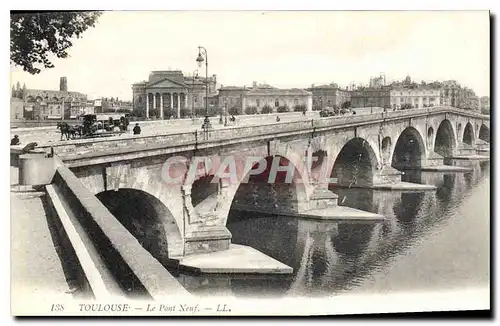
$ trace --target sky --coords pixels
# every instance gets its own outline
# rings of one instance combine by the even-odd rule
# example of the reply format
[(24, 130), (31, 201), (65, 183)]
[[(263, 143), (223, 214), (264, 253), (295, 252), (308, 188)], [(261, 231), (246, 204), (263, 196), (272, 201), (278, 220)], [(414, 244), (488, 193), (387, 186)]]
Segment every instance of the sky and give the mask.
[[(89, 98), (112, 97), (128, 100), (132, 98), (131, 84), (148, 79), (149, 71), (174, 69), (181, 70), (188, 75), (198, 68), (196, 61), (199, 44), (208, 50), (208, 75), (216, 74), (218, 82), (223, 85), (249, 86), (255, 81), (285, 88), (291, 87), (306, 88), (312, 85), (336, 83), (342, 86), (368, 84), (370, 77), (385, 74), (387, 82), (404, 79), (408, 74), (416, 82), (453, 79), (474, 90), (478, 96), (490, 96), (490, 36), (489, 15), (487, 11), (372, 12), (364, 11), (348, 12), (330, 11), (114, 11), (103, 13), (95, 27), (87, 30), (80, 39), (76, 39), (67, 59), (52, 58), (55, 68), (42, 70), (39, 75), (31, 75), (11, 65), (11, 85), (19, 82), (33, 89), (58, 89), (60, 76), (67, 76), (69, 90), (87, 94)], [(200, 75), (205, 76), (205, 66), (200, 69)]]

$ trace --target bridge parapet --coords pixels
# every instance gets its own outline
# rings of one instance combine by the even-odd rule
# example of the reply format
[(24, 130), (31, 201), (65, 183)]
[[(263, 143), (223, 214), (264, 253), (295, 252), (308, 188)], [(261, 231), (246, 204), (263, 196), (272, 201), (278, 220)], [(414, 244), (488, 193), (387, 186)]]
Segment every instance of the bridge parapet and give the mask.
[(142, 247), (137, 240), (82, 183), (67, 167), (59, 165), (56, 171), (52, 185), (57, 193), (60, 194), (59, 199), (63, 201), (65, 209), (69, 210), (81, 227), (90, 237), (96, 249), (102, 256), (102, 260), (107, 267), (119, 281), (125, 290), (131, 287), (138, 291), (142, 290), (156, 300), (160, 300), (175, 295), (188, 293), (147, 250)]
[(311, 132), (316, 129), (334, 128), (343, 126), (377, 122), (383, 120), (394, 120), (429, 115), (437, 115), (445, 113), (456, 114), (488, 121), (491, 117), (468, 111), (445, 107), (428, 108), (385, 112), (372, 114), (341, 116), (313, 119), (307, 119), (283, 123), (274, 123), (259, 125), (232, 127), (221, 129), (213, 129), (208, 132), (200, 131), (161, 135), (143, 136), (124, 135), (110, 139), (75, 140), (43, 147), (47, 148), (52, 147), (57, 154), (61, 154), (65, 157), (95, 152), (107, 151), (126, 152), (141, 151), (148, 149), (171, 147), (186, 145), (199, 145), (237, 139), (268, 136), (299, 132)]

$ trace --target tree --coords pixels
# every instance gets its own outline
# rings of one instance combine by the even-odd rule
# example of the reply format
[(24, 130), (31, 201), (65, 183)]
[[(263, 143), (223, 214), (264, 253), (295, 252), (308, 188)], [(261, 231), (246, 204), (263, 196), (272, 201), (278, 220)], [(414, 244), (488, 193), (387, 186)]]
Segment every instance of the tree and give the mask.
[(13, 84), (12, 86), (12, 92), (11, 96), (14, 98), (17, 97), (16, 89), (15, 88)]
[(261, 113), (265, 114), (273, 112), (273, 111), (272, 107), (268, 105), (264, 105), (261, 110)]
[(231, 115), (238, 115), (240, 114), (240, 110), (239, 107), (235, 106), (231, 107), (228, 111), (228, 113)]
[(282, 105), (284, 106), (280, 106), (277, 108), (277, 112), (282, 113), (288, 112), (290, 111), (288, 106), (286, 105)]
[(97, 20), (102, 12), (52, 12), (38, 13), (34, 12), (22, 13), (12, 13), (10, 28), (11, 32), (10, 51), (10, 62), (20, 67), (31, 74), (38, 74), (41, 70), (34, 65), (41, 65), (45, 68), (53, 68), (54, 66), (49, 59), (49, 55), (54, 55), (58, 58), (64, 58), (68, 57), (68, 49), (73, 45), (72, 38), (80, 38), (83, 32), (90, 27), (94, 27)]
[(341, 106), (342, 109), (347, 109), (351, 107), (351, 101), (346, 101), (342, 103)]
[(306, 111), (306, 106), (302, 104), (299, 104), (294, 106), (294, 111), (297, 112), (302, 112)]
[(258, 111), (256, 106), (247, 106), (245, 109), (245, 114), (249, 115), (254, 114), (256, 114)]

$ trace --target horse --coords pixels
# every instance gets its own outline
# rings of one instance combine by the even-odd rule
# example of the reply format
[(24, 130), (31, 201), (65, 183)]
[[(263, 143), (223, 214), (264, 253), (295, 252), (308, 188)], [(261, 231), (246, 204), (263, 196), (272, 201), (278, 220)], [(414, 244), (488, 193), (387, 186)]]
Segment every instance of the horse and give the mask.
[(61, 130), (61, 140), (63, 140), (63, 137), (66, 136), (66, 140), (73, 139), (75, 139), (77, 134), (81, 137), (82, 133), (81, 126), (72, 126), (67, 123), (63, 122), (65, 123), (57, 123), (57, 128)]
[(60, 140), (62, 141), (64, 136), (66, 136), (66, 140), (69, 140), (70, 135), (69, 132), (69, 126), (67, 123), (63, 123), (59, 122), (57, 124), (57, 130), (58, 128), (61, 132), (61, 138)]

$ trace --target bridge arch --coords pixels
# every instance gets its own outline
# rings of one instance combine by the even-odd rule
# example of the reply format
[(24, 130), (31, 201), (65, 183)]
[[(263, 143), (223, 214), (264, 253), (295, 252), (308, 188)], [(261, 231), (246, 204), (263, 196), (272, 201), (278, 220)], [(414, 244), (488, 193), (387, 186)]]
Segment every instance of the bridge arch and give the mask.
[(426, 157), (425, 143), (424, 143), (423, 139), (418, 130), (412, 127), (407, 127), (400, 135), (396, 143), (392, 157), (391, 166), (397, 169), (409, 169), (421, 166)]
[(434, 128), (431, 126), (430, 126), (427, 131), (427, 143), (429, 148), (433, 148), (434, 132)]
[(148, 251), (161, 263), (166, 266), (171, 258), (182, 255), (182, 237), (178, 226), (170, 210), (156, 197), (142, 190), (127, 188), (121, 188), (117, 190), (109, 190), (98, 193), (96, 196), (117, 219), (139, 242)]
[(488, 127), (484, 124), (482, 124), (479, 130), (479, 139), (480, 139), (489, 143), (490, 141), (490, 131)]
[(216, 177), (212, 174), (206, 174), (200, 177), (192, 183), (191, 188), (191, 202), (193, 207), (199, 209), (200, 205), (204, 207), (212, 203), (214, 207), (217, 202), (217, 196), (219, 189), (219, 182)]
[[(295, 215), (302, 210), (302, 206), (307, 202), (307, 193), (306, 184), (308, 181), (305, 166), (294, 160), (281, 155), (272, 155), (259, 160), (243, 173), (239, 183), (233, 187), (234, 193), (226, 196), (230, 204), (229, 213), (240, 210), (260, 212), (268, 214), (285, 215), (288, 213)], [(283, 167), (276, 172), (273, 172), (275, 166)], [(283, 171), (284, 167), (289, 167), (287, 171)]]
[(348, 141), (341, 149), (332, 167), (331, 178), (337, 178), (337, 185), (346, 186), (368, 186), (373, 184), (373, 177), (378, 166), (380, 166), (377, 156), (373, 148), (368, 141), (360, 137), (356, 137)]
[(473, 145), (474, 141), (474, 135), (473, 128), (471, 123), (467, 123), (464, 129), (462, 140), (462, 142), (469, 145)]
[(455, 135), (452, 124), (448, 119), (445, 119), (440, 123), (436, 133), (434, 145), (434, 151), (440, 155), (446, 157), (452, 156), (453, 152), (456, 147), (456, 141), (457, 137)]

